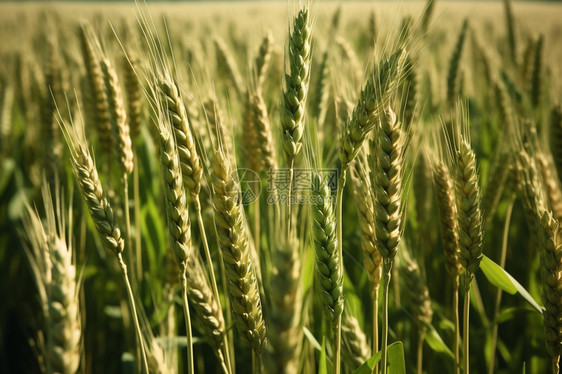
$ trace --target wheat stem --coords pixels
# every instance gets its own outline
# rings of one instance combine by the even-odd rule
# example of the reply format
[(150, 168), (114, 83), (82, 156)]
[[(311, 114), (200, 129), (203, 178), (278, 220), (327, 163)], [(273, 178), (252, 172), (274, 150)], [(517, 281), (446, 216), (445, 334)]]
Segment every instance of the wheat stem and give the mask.
[[(337, 245), (338, 245), (339, 259), (342, 263), (341, 264), (342, 272), (343, 270), (342, 227), (342, 206), (343, 196), (346, 180), (346, 170), (343, 170), (337, 187), (336, 203)], [(337, 319), (337, 323), (335, 327), (336, 331), (335, 338), (336, 349), (334, 357), (334, 374), (340, 374), (341, 350), (341, 326), (342, 318), (340, 313)], [(343, 286), (343, 279), (342, 281), (342, 288)]]
[(139, 177), (138, 162), (136, 152), (135, 152), (133, 160), (134, 164), (133, 173), (133, 190), (135, 222), (135, 248), (137, 267), (137, 273), (140, 277), (142, 274), (142, 251), (141, 222), (141, 216), (140, 207), (141, 209), (140, 194)]
[(459, 350), (460, 338), (460, 332), (459, 307), (459, 275), (456, 275), (453, 280), (454, 291), (453, 296), (453, 316), (455, 328), (454, 355), (455, 353), (455, 374), (460, 374), (460, 354)]
[[(376, 354), (379, 350), (379, 340), (378, 333), (379, 335), (378, 318), (378, 308), (379, 288), (378, 284), (373, 291), (373, 348), (372, 355)], [(374, 366), (372, 374), (378, 373), (378, 364)]]
[[(210, 281), (213, 293), (217, 303), (217, 308), (220, 313), (222, 313), (222, 309), (214, 269), (212, 259), (203, 221), (202, 212), (199, 195), (195, 195), (194, 202), (201, 239), (203, 243), (205, 255), (208, 266)], [(232, 373), (230, 358), (228, 341), (227, 334), (223, 334), (222, 338), (224, 347), (224, 354), (226, 361), (226, 365), (228, 368), (227, 373)], [(220, 349), (218, 354), (221, 354)]]
[(131, 286), (129, 279), (126, 265), (123, 260), (122, 254), (118, 252), (117, 258), (126, 287), (127, 297), (128, 295), (133, 320), (135, 329), (136, 337), (140, 348), (143, 371), (145, 374), (149, 374), (148, 367), (148, 363), (144, 343), (142, 332), (140, 326), (136, 308), (135, 301)]
[[(499, 315), (501, 303), (502, 293), (502, 289), (498, 287), (496, 295), (494, 315), (493, 322), (492, 341), (491, 346), (491, 356), (489, 368), (489, 374), (494, 374), (495, 358), (495, 354), (497, 342), (498, 330), (499, 326), (497, 320)], [(509, 229), (511, 218), (515, 200), (515, 194), (512, 194), (506, 215), (503, 234), (501, 253), (500, 261), (500, 265), (503, 269), (505, 267)]]
[(182, 295), (184, 314), (186, 326), (187, 348), (187, 370), (188, 374), (194, 374), (193, 351), (192, 332), (189, 305), (187, 294), (187, 280), (185, 267), (181, 270), (182, 274)]
[(469, 322), (470, 300), (470, 286), (473, 278), (473, 274), (467, 270), (465, 271), (466, 281), (466, 285), (464, 302), (463, 321), (463, 365), (464, 373), (467, 374), (469, 373)]
[(392, 269), (394, 259), (387, 257), (383, 257), (383, 305), (382, 346), (381, 351), (382, 349), (381, 367), (382, 365), (382, 374), (387, 374), (387, 367), (388, 331), (388, 312), (389, 300), (388, 296)]
[(420, 329), (417, 347), (417, 374), (422, 374), (423, 372), (422, 368), (423, 366), (423, 347), (425, 339), (425, 331), (421, 330)]

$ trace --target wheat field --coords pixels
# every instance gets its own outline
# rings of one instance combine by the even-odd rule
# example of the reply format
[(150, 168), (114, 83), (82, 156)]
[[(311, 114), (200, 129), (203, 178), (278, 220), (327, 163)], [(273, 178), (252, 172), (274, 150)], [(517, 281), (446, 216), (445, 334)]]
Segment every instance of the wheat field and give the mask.
[(5, 373), (419, 373), (558, 373), (562, 344), (562, 113), (562, 5), (556, 2), (512, 1), (291, 1), (279, 2), (0, 2), (0, 247), (0, 372)]

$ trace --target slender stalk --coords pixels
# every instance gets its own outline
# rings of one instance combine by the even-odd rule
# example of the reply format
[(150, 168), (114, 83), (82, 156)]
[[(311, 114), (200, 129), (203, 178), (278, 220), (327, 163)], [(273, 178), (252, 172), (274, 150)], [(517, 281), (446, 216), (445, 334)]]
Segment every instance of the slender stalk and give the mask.
[(257, 361), (256, 354), (254, 350), (252, 350), (252, 374), (258, 374), (259, 372), (257, 365)]
[(254, 193), (257, 197), (254, 204), (254, 239), (256, 251), (257, 254), (260, 254), (261, 235), (260, 228), (260, 201), (258, 193), (257, 186), (255, 186), (256, 190), (255, 189)]
[(287, 237), (289, 237), (292, 229), (292, 206), (291, 202), (293, 183), (293, 175), (294, 171), (293, 166), (293, 162), (291, 162), (289, 169), (289, 176), (288, 197), (287, 202), (288, 208), (287, 213), (287, 217), (288, 226)]
[(139, 177), (138, 162), (138, 158), (135, 152), (133, 159), (134, 164), (133, 173), (133, 191), (135, 219), (135, 252), (137, 256), (138, 264), (137, 262), (138, 275), (141, 276), (142, 274), (142, 249), (141, 232), (140, 225), (141, 227), (140, 196)]
[(463, 355), (464, 373), (467, 374), (469, 373), (469, 321), (470, 299), (470, 287), (473, 275), (467, 271), (466, 274), (466, 282), (467, 282), (464, 301), (463, 326)]
[[(502, 290), (498, 288), (496, 296), (496, 300), (494, 313), (493, 324), (492, 338), (491, 347), (491, 356), (489, 368), (489, 374), (494, 374), (495, 359), (495, 355), (497, 343), (498, 332), (499, 326), (497, 322), (498, 317), (500, 310), (502, 294)], [(509, 228), (513, 209), (515, 200), (515, 194), (512, 194), (506, 215), (504, 226), (502, 246), (500, 260), (500, 266), (504, 269), (506, 259)]]
[[(228, 364), (232, 374), (236, 373), (235, 372), (235, 362), (234, 339), (234, 329), (230, 328), (232, 325), (232, 321), (231, 306), (230, 302), (229, 297), (225, 297), (225, 312), (226, 312), (224, 316), (226, 329), (225, 334), (228, 334), (228, 339), (227, 344), (228, 344), (225, 348), (225, 352), (228, 356), (227, 355), (227, 360), (230, 356), (229, 364)], [(220, 271), (221, 271), (222, 286), (225, 291), (228, 289), (227, 284), (226, 273), (222, 256), (219, 256)], [(218, 241), (218, 234), (215, 223), (215, 233)]]
[(144, 344), (144, 340), (142, 334), (136, 309), (134, 296), (132, 290), (127, 271), (127, 267), (123, 260), (121, 253), (117, 254), (118, 261), (125, 284), (131, 310), (137, 340), (140, 347), (142, 364), (144, 373), (147, 374), (149, 373), (148, 368), (148, 364)]
[(423, 348), (425, 337), (425, 330), (419, 332), (419, 336), (417, 350), (417, 374), (422, 374), (423, 360)]
[(182, 268), (182, 294), (184, 314), (186, 326), (187, 348), (187, 370), (188, 374), (194, 374), (193, 351), (192, 332), (190, 315), (188, 298), (187, 295), (187, 280), (185, 268)]
[[(123, 180), (124, 200), (124, 209), (126, 228), (126, 237), (128, 243), (132, 243), (131, 236), (130, 214), (129, 210), (128, 181), (128, 176), (125, 174), (122, 179)], [(134, 251), (128, 252), (131, 253), (130, 260), (132, 260), (130, 265), (134, 267), (135, 273), (133, 279), (141, 279), (142, 268), (140, 267), (140, 263), (138, 260), (138, 255), (141, 253)]]
[[(374, 291), (373, 310), (373, 350), (372, 355), (376, 354), (379, 350), (378, 325), (378, 303), (379, 287), (377, 286)], [(379, 370), (378, 363), (373, 368), (372, 374), (377, 374)]]
[[(342, 174), (339, 179), (339, 182), (337, 187), (336, 204), (337, 242), (339, 254), (339, 260), (343, 262), (342, 227), (342, 204), (343, 196), (346, 180), (346, 174), (347, 170), (342, 170)], [(337, 319), (337, 322), (335, 328), (335, 343), (336, 349), (334, 355), (334, 373), (339, 374), (341, 369), (341, 326), (342, 318), (340, 313)], [(343, 263), (342, 265), (342, 272), (343, 270)]]
[(382, 357), (381, 361), (382, 371), (383, 374), (387, 374), (387, 364), (388, 334), (388, 310), (389, 302), (388, 297), (391, 275), (393, 263), (393, 260), (387, 257), (383, 258), (383, 314), (382, 337)]
[(460, 357), (459, 353), (460, 335), (459, 307), (459, 277), (457, 274), (454, 280), (453, 309), (453, 318), (455, 326), (455, 340), (454, 344), (455, 362), (455, 374), (460, 374)]
[[(203, 220), (202, 215), (202, 210), (199, 195), (194, 196), (194, 203), (197, 216), (197, 220), (201, 237), (203, 244), (208, 268), (210, 277), (210, 281), (213, 293), (215, 298), (217, 302), (218, 309), (222, 314), (222, 309), (213, 264), (207, 239)], [(224, 353), (226, 360), (228, 368), (228, 373), (232, 373), (230, 358), (228, 340), (226, 332), (223, 336), (223, 344), (225, 352)]]

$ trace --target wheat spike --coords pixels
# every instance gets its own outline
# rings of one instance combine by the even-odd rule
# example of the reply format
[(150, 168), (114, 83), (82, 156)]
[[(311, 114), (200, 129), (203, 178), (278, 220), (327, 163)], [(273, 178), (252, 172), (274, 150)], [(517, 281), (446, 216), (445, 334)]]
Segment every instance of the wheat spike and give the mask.
[(447, 79), (447, 100), (451, 105), (456, 102), (456, 101), (460, 95), (462, 85), (460, 83), (460, 76), (459, 69), (460, 71), (461, 58), (464, 47), (464, 43), (468, 28), (468, 20), (465, 19), (462, 26), (452, 55), (450, 59), (448, 70)]
[(241, 203), (239, 186), (233, 174), (234, 170), (230, 160), (219, 151), (215, 151), (213, 159), (211, 180), (213, 188), (213, 205), (220, 252), (223, 260), (228, 281), (228, 292), (236, 325), (244, 341), (248, 342), (256, 354), (261, 352), (266, 335), (266, 328), (262, 313), (262, 306), (256, 274), (250, 252)]
[(201, 188), (201, 184), (203, 173), (203, 169), (197, 151), (194, 138), (189, 125), (185, 108), (178, 88), (172, 79), (169, 74), (165, 73), (158, 82), (161, 93), (162, 106), (166, 110), (171, 122), (180, 162), (184, 187), (194, 197), (199, 195)]
[(321, 299), (326, 315), (334, 327), (337, 319), (342, 314), (344, 306), (343, 299), (343, 264), (338, 251), (338, 246), (336, 234), (336, 221), (332, 198), (329, 187), (319, 174), (316, 172), (313, 176), (312, 196), (314, 197), (314, 203), (311, 207), (312, 212), (314, 245), (316, 257), (316, 265), (315, 269), (320, 288), (321, 295)]
[(382, 115), (389, 94), (393, 92), (393, 89), (399, 79), (404, 56), (403, 51), (399, 49), (389, 57), (383, 58), (375, 72), (375, 77), (368, 80), (364, 88), (361, 92), (360, 96), (351, 116), (345, 122), (342, 127), (340, 138), (340, 158), (342, 165), (342, 171), (345, 171), (356, 156), (368, 134), (374, 129), (377, 124), (378, 115)]
[(370, 278), (373, 283), (373, 293), (378, 295), (378, 290), (382, 274), (382, 258), (376, 247), (375, 224), (375, 210), (373, 201), (371, 181), (368, 172), (365, 159), (360, 154), (358, 159), (352, 164), (351, 175), (353, 183), (354, 199), (358, 214), (361, 237), (361, 244), (363, 252), (363, 260), (365, 268), (369, 274)]
[(252, 94), (250, 99), (253, 118), (257, 140), (257, 145), (260, 150), (261, 164), (261, 170), (271, 170), (277, 168), (277, 155), (272, 133), (271, 125), (269, 119), (266, 106), (261, 91), (258, 90)]
[(140, 66), (140, 61), (136, 53), (129, 51), (126, 57), (123, 58), (124, 84), (126, 89), (127, 99), (127, 117), (129, 121), (130, 132), (130, 136), (133, 141), (139, 136), (141, 130), (142, 118), (142, 100), (143, 94), (141, 82), (137, 76), (137, 70)]
[(370, 350), (365, 335), (360, 326), (356, 318), (347, 312), (343, 314), (342, 327), (343, 360), (343, 362), (351, 370), (357, 370), (370, 356)]
[(24, 217), (24, 226), (26, 235), (31, 245), (27, 253), (40, 294), (45, 322), (46, 344), (43, 354), (47, 373), (77, 373), (81, 362), (80, 348), (82, 333), (78, 295), (80, 286), (73, 259), (73, 250), (66, 236), (66, 217), (63, 211), (65, 207), (61, 201), (60, 192), (57, 187), (55, 204), (53, 204), (49, 184), (44, 180), (42, 192), (45, 207), (46, 219), (43, 223), (37, 211), (27, 205), (27, 213)]
[(559, 233), (558, 235), (559, 223), (553, 218), (551, 213), (545, 211), (539, 216), (540, 228), (539, 232), (540, 254), (540, 271), (542, 283), (542, 299), (545, 306), (545, 310), (543, 314), (543, 321), (545, 333), (546, 349), (551, 358), (553, 373), (558, 373), (559, 359), (562, 352), (562, 278), (562, 248), (558, 242)]
[(285, 75), (285, 88), (281, 108), (281, 116), (282, 142), (286, 161), (289, 166), (292, 166), (295, 158), (302, 146), (302, 139), (304, 132), (305, 107), (308, 91), (311, 57), (311, 26), (309, 14), (309, 10), (305, 8), (300, 10), (294, 20), (292, 32), (289, 41), (289, 65), (290, 73)]
[(455, 197), (454, 182), (446, 166), (441, 161), (436, 161), (433, 166), (433, 178), (437, 204), (440, 218), (446, 269), (450, 276), (454, 279), (461, 273), (461, 265), (458, 258), (459, 254), (458, 237), (457, 214)]
[(383, 258), (392, 261), (397, 252), (402, 230), (402, 206), (401, 202), (402, 196), (402, 184), (405, 143), (405, 135), (392, 109), (389, 106), (385, 109), (375, 135), (375, 140), (371, 142), (371, 156), (375, 162), (371, 162), (373, 185), (375, 200), (375, 225), (377, 249)]
[(103, 58), (100, 63), (103, 72), (108, 102), (108, 108), (110, 115), (110, 121), (114, 137), (117, 141), (114, 149), (121, 167), (122, 175), (125, 176), (129, 175), (133, 169), (133, 157), (132, 144), (122, 94), (117, 75), (108, 58)]
[(96, 124), (97, 135), (99, 143), (105, 154), (110, 154), (112, 145), (111, 125), (109, 116), (107, 96), (103, 75), (96, 50), (93, 45), (89, 34), (91, 33), (90, 29), (84, 24), (80, 29), (80, 34), (82, 53), (89, 83), (89, 88), (91, 91), (91, 97), (94, 101), (93, 105), (95, 118), (90, 121)]
[(475, 272), (478, 268), (482, 251), (482, 217), (480, 209), (480, 190), (478, 184), (478, 175), (476, 169), (476, 162), (474, 153), (466, 138), (461, 137), (454, 156), (454, 171), (455, 193), (459, 238), (459, 261), (464, 268), (471, 274)]

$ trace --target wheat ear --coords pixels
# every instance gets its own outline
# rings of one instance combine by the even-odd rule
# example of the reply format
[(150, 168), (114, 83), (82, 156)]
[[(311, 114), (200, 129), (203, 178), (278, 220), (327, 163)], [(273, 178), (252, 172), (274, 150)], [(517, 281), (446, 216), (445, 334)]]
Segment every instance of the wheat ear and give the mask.
[(363, 332), (356, 318), (347, 312), (343, 314), (342, 328), (343, 360), (348, 369), (352, 370), (356, 370), (371, 356), (370, 351), (365, 334)]
[(315, 272), (320, 288), (320, 297), (325, 313), (334, 332), (334, 340), (336, 347), (334, 355), (334, 372), (339, 374), (339, 368), (341, 345), (341, 320), (344, 307), (343, 286), (343, 264), (336, 229), (336, 215), (334, 211), (333, 202), (330, 190), (326, 182), (318, 173), (314, 173), (312, 181), (312, 196), (314, 200), (311, 207), (313, 222), (313, 233), (316, 263)]
[(530, 87), (531, 87), (530, 95), (531, 97), (531, 102), (534, 108), (536, 108), (539, 106), (542, 94), (543, 66), (543, 49), (544, 39), (543, 35), (540, 35), (535, 44), (533, 64)]
[(235, 60), (230, 51), (223, 40), (217, 37), (214, 41), (216, 52), (217, 61), (219, 66), (219, 71), (225, 69), (228, 76), (237, 95), (240, 96), (244, 93), (244, 86), (242, 77), (239, 72), (238, 67)]
[(378, 303), (381, 275), (382, 277), (382, 258), (376, 247), (375, 220), (374, 198), (372, 194), (372, 187), (366, 160), (360, 154), (358, 159), (356, 159), (352, 165), (351, 173), (354, 189), (355, 204), (358, 214), (361, 237), (361, 244), (363, 252), (363, 262), (372, 282), (373, 316), (373, 355), (378, 351)]
[(382, 373), (387, 374), (388, 320), (388, 293), (392, 268), (402, 233), (402, 185), (405, 145), (405, 135), (394, 113), (390, 107), (385, 107), (381, 120), (371, 145), (372, 169), (371, 168), (375, 201), (374, 205), (375, 211), (375, 226), (376, 246), (383, 259), (383, 293), (384, 297), (383, 314), (382, 349)]
[(221, 152), (215, 150), (211, 178), (213, 189), (213, 206), (215, 214), (215, 221), (220, 251), (224, 264), (226, 277), (228, 281), (228, 292), (237, 328), (245, 342), (250, 344), (255, 354), (260, 354), (266, 337), (266, 328), (262, 313), (262, 304), (254, 265), (251, 257), (241, 202), (239, 186), (233, 174), (234, 170), (230, 160)]
[(257, 84), (257, 88), (259, 89), (263, 87), (268, 67), (269, 67), (273, 45), (274, 40), (271, 32), (267, 32), (262, 41), (260, 45), (259, 50), (254, 62), (255, 66), (255, 72)]
[(465, 19), (462, 26), (454, 49), (450, 59), (449, 64), (447, 76), (447, 100), (452, 106), (456, 101), (460, 94), (461, 89), (460, 86), (460, 76), (459, 71), (460, 69), (461, 57), (465, 43), (464, 43), (468, 28), (468, 20)]
[(73, 258), (73, 250), (70, 243), (71, 239), (66, 237), (65, 207), (61, 201), (60, 192), (57, 187), (55, 204), (53, 204), (49, 184), (44, 180), (42, 192), (46, 215), (46, 219), (43, 223), (37, 211), (27, 205), (27, 213), (24, 217), (24, 225), (25, 233), (31, 246), (27, 252), (35, 280), (40, 293), (45, 322), (46, 346), (43, 354), (47, 373), (76, 373), (79, 369), (81, 358), (80, 352), (82, 335), (78, 293), (80, 287)]
[(551, 108), (550, 123), (550, 147), (556, 168), (558, 173), (558, 178), (562, 184), (562, 106), (556, 105)]
[(162, 167), (165, 190), (167, 218), (171, 250), (175, 261), (180, 273), (182, 286), (182, 295), (186, 325), (187, 341), (187, 357), (188, 373), (194, 373), (193, 360), (193, 350), (190, 313), (189, 312), (187, 274), (186, 276), (188, 258), (193, 255), (193, 251), (191, 247), (191, 227), (182, 177), (182, 171), (180, 167), (180, 161), (171, 124), (165, 121), (159, 125), (160, 145), (160, 159)]
[(459, 255), (457, 214), (455, 197), (454, 182), (448, 169), (442, 161), (434, 160), (432, 167), (432, 171), (437, 204), (441, 226), (442, 241), (444, 252), (446, 270), (453, 281), (453, 297), (452, 310), (455, 327), (455, 340), (454, 344), (455, 362), (455, 372), (458, 374), (460, 366), (459, 349), (460, 335), (458, 305), (459, 299), (458, 295), (459, 285), (459, 278), (462, 268), (458, 258)]
[(276, 149), (273, 138), (271, 126), (266, 107), (261, 91), (258, 90), (252, 94), (250, 99), (254, 126), (257, 140), (257, 144), (260, 150), (261, 162), (261, 170), (269, 171), (267, 170), (277, 169), (277, 158)]
[(403, 51), (400, 49), (389, 57), (385, 57), (380, 63), (374, 74), (374, 78), (368, 80), (364, 88), (361, 92), (360, 96), (351, 116), (345, 122), (342, 127), (340, 138), (340, 155), (342, 174), (347, 170), (350, 164), (356, 156), (368, 134), (374, 129), (377, 124), (377, 118), (384, 110), (388, 96), (392, 93), (400, 75), (403, 62)]
[(562, 350), (562, 325), (561, 321), (562, 313), (562, 248), (558, 242), (559, 234), (559, 223), (553, 218), (552, 214), (544, 211), (539, 219), (540, 267), (540, 272), (542, 283), (542, 297), (545, 307), (543, 314), (543, 321), (545, 333), (545, 337), (546, 349), (551, 358), (553, 374), (559, 372), (559, 361)]
[(308, 91), (311, 57), (311, 23), (308, 9), (306, 8), (300, 10), (293, 23), (293, 28), (290, 35), (288, 52), (289, 58), (289, 74), (285, 74), (285, 88), (281, 108), (281, 116), (282, 142), (286, 161), (291, 169), (295, 158), (302, 146), (302, 139), (304, 132), (304, 125), (305, 107)]
[(140, 66), (140, 61), (136, 53), (130, 50), (128, 50), (127, 57), (123, 57), (122, 63), (124, 74), (124, 83), (127, 97), (127, 117), (129, 121), (130, 132), (130, 136), (133, 141), (139, 136), (141, 130), (142, 120), (142, 105), (143, 89), (140, 81), (137, 75), (137, 70)]
[(93, 105), (95, 118), (90, 120), (96, 125), (97, 134), (99, 143), (105, 154), (110, 154), (112, 145), (112, 134), (108, 108), (108, 104), (106, 90), (103, 75), (96, 50), (89, 34), (92, 34), (88, 26), (84, 25), (80, 29), (80, 35), (82, 51), (82, 55), (88, 78), (89, 88), (91, 91), (91, 97), (94, 101)]
[(136, 309), (135, 300), (127, 272), (127, 268), (122, 256), (125, 244), (112, 209), (103, 190), (94, 161), (88, 147), (83, 130), (79, 125), (69, 125), (58, 118), (60, 123), (71, 153), (71, 162), (74, 174), (80, 187), (82, 194), (94, 223), (98, 234), (104, 246), (116, 256), (127, 291), (129, 305), (131, 309), (137, 341), (139, 345), (144, 372), (148, 373), (147, 355)]

